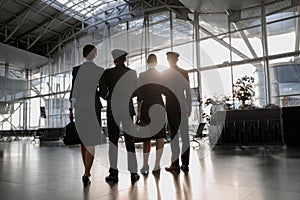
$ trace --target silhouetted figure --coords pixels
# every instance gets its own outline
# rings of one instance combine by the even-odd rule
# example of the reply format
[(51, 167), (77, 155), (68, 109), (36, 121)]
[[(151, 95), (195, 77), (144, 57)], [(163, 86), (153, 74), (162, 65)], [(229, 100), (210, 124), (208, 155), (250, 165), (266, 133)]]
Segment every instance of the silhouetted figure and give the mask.
[[(101, 109), (102, 107), (100, 99), (100, 93), (98, 89), (96, 84), (89, 85), (85, 86), (87, 90), (81, 90), (79, 89), (87, 79), (93, 75), (94, 78), (102, 77), (103, 72), (104, 74), (104, 69), (96, 65), (93, 61), (97, 55), (97, 50), (95, 46), (91, 44), (89, 44), (83, 47), (83, 56), (86, 60), (79, 66), (74, 67), (72, 71), (72, 87), (70, 95), (70, 103), (69, 114), (71, 121), (74, 118), (73, 113), (73, 107), (75, 107), (78, 112), (76, 116), (77, 122), (82, 122), (85, 124), (80, 128), (84, 129), (83, 133), (80, 132), (82, 158), (85, 169), (84, 175), (82, 176), (82, 180), (85, 186), (89, 185), (90, 181), (89, 177), (91, 176), (90, 170), (91, 170), (94, 159), (95, 153), (95, 145), (101, 144)], [(97, 120), (95, 123), (100, 126), (91, 130), (85, 128), (91, 126), (90, 122), (86, 121), (82, 118), (86, 117), (81, 115), (83, 113), (87, 113), (90, 115), (96, 114)], [(81, 104), (77, 102), (95, 103), (95, 110), (91, 106), (91, 110), (86, 107), (79, 107), (86, 103)], [(95, 98), (92, 97), (91, 101), (95, 102), (86, 102), (90, 100), (88, 96), (91, 92), (93, 92), (92, 88), (95, 88)], [(77, 87), (75, 92), (74, 87), (75, 83), (76, 78)], [(104, 85), (99, 83), (98, 83), (99, 88)], [(81, 71), (81, 76), (78, 75), (79, 70)], [(103, 96), (106, 94), (102, 94)]]
[[(149, 125), (151, 121), (158, 120), (165, 121), (165, 110), (161, 111), (156, 111), (151, 120), (149, 113), (150, 108), (154, 105), (159, 105), (164, 107), (164, 103), (162, 97), (165, 92), (164, 87), (161, 85), (162, 81), (162, 76), (160, 72), (156, 70), (157, 58), (155, 54), (150, 54), (147, 60), (147, 64), (148, 70), (144, 72), (139, 75), (139, 87), (137, 95), (138, 99), (138, 120), (145, 125)], [(149, 155), (151, 148), (151, 139), (156, 140), (156, 159), (154, 168), (152, 172), (157, 178), (160, 174), (160, 161), (162, 156), (164, 144), (164, 139), (166, 135), (165, 130), (165, 125), (159, 127), (154, 122), (144, 134), (148, 133), (148, 137), (145, 135), (141, 135), (141, 137), (144, 137), (143, 142), (143, 166), (140, 172), (144, 175), (148, 175), (149, 171), (149, 167), (148, 163)]]
[[(117, 166), (118, 152), (118, 143), (120, 135), (120, 124), (122, 124), (122, 128), (124, 133), (126, 149), (127, 149), (128, 163), (128, 169), (131, 174), (131, 181), (133, 185), (139, 178), (139, 176), (137, 173), (137, 163), (135, 151), (134, 137), (128, 132), (133, 123), (132, 119), (135, 114), (133, 103), (131, 98), (133, 91), (137, 84), (137, 76), (136, 71), (129, 68), (125, 66), (127, 52), (122, 50), (116, 49), (112, 51), (112, 55), (114, 60), (115, 68), (106, 69), (104, 73), (105, 83), (109, 92), (107, 99), (107, 120), (109, 140), (109, 160), (110, 164), (109, 175), (104, 179), (109, 183), (118, 183), (118, 170)], [(118, 103), (113, 104), (113, 97)], [(128, 104), (124, 107), (124, 102), (128, 101), (129, 100)], [(127, 117), (128, 111), (130, 116), (131, 117)], [(115, 108), (116, 112), (113, 112)]]
[[(166, 107), (168, 122), (170, 129), (171, 139), (172, 163), (170, 167), (166, 167), (166, 171), (179, 173), (181, 168), (183, 171), (188, 172), (189, 170), (189, 163), (190, 145), (188, 129), (188, 118), (191, 113), (191, 95), (190, 91), (189, 82), (188, 72), (178, 67), (177, 65), (179, 54), (175, 52), (167, 52), (167, 59), (169, 63), (170, 68), (164, 71), (163, 74), (167, 87), (173, 92), (166, 95)], [(180, 135), (182, 140), (181, 156), (182, 166), (180, 167), (179, 164), (180, 151), (179, 142), (179, 135), (178, 131), (180, 131)]]

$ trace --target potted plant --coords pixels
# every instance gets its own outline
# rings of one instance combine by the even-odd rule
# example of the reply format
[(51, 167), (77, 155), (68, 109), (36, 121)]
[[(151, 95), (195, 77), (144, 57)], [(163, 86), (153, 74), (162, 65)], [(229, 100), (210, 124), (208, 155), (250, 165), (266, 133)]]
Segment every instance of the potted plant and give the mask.
[(229, 103), (230, 99), (230, 97), (225, 95), (221, 95), (218, 97), (214, 96), (214, 97), (207, 98), (204, 104), (205, 107), (210, 106), (210, 113), (208, 114), (204, 112), (202, 115), (203, 118), (205, 118), (208, 124), (215, 123), (216, 117), (216, 112), (218, 111), (231, 109), (232, 105), (233, 104)]
[(203, 112), (202, 116), (206, 121), (208, 125), (209, 139), (209, 143), (212, 145), (217, 144), (223, 128), (223, 124), (222, 121), (225, 120), (221, 117), (220, 119), (217, 115), (218, 111), (223, 111), (229, 109), (231, 109), (232, 104), (230, 102), (230, 96), (221, 95), (217, 97), (216, 96), (209, 98), (208, 97), (204, 103), (204, 108), (205, 106), (208, 110), (209, 108), (209, 113)]
[(254, 82), (254, 78), (253, 77), (245, 76), (244, 77), (237, 79), (236, 83), (233, 86), (233, 93), (234, 97), (238, 99), (241, 103), (240, 108), (244, 109), (252, 106), (253, 98), (255, 94), (254, 89), (254, 85), (253, 87)]

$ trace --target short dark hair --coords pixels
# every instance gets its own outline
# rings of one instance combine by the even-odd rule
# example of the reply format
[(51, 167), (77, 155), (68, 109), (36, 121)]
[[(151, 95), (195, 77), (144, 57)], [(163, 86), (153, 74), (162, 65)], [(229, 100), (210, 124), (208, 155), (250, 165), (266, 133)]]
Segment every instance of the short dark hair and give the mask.
[(147, 64), (157, 64), (157, 58), (155, 54), (150, 54), (147, 59)]
[(126, 55), (123, 55), (114, 60), (114, 63), (117, 64), (121, 64), (125, 63), (126, 59)]
[(87, 58), (92, 56), (90, 54), (90, 53), (95, 50), (96, 50), (96, 47), (95, 46), (91, 44), (88, 44), (84, 46), (83, 51), (83, 57)]

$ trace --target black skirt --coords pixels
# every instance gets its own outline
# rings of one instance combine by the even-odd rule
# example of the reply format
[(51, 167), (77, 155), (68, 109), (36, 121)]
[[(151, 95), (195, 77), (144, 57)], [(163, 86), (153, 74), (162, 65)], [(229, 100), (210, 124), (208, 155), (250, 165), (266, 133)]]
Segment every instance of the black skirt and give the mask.
[[(166, 137), (166, 126), (164, 125), (161, 130), (155, 133), (155, 130), (147, 129), (147, 133), (145, 136), (145, 132), (139, 131), (141, 127), (144, 127), (148, 125), (150, 123), (141, 122), (140, 120), (140, 122), (136, 124), (136, 128), (137, 134), (135, 138), (135, 142), (141, 142), (151, 140), (162, 139)], [(151, 136), (148, 136), (149, 135)]]

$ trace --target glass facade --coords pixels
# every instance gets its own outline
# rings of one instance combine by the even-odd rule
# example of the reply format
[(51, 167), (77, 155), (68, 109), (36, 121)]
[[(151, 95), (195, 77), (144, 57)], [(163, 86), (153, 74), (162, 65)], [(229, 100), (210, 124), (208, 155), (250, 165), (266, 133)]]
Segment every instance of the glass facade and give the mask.
[[(98, 47), (98, 55), (96, 63), (105, 68), (113, 67), (113, 63), (110, 53), (113, 48), (120, 48), (129, 52), (128, 61), (128, 66), (140, 72), (146, 71), (145, 60), (149, 53), (155, 53), (158, 58), (158, 69), (161, 71), (167, 68), (166, 52), (173, 51), (180, 53), (178, 65), (190, 72), (190, 82), (193, 98), (193, 112), (189, 121), (199, 121), (199, 99), (203, 100), (213, 97), (219, 99), (226, 95), (234, 105), (234, 108), (238, 108), (240, 102), (232, 96), (232, 86), (238, 78), (245, 76), (255, 77), (255, 92), (254, 103), (256, 107), (263, 107), (270, 103), (280, 106), (300, 106), (300, 100), (299, 45), (299, 6), (293, 6), (292, 1), (279, 1), (275, 4), (270, 4), (242, 10), (238, 13), (196, 14), (198, 23), (194, 22), (194, 15), (189, 20), (177, 19), (175, 14), (169, 11), (146, 15), (128, 22), (123, 22), (113, 26), (106, 25), (102, 31), (96, 29), (66, 45), (59, 48), (59, 51), (52, 55), (51, 60), (47, 65), (38, 68), (9, 75), (10, 80), (18, 76), (23, 82), (24, 90), (8, 93), (6, 88), (0, 88), (3, 92), (0, 98), (5, 103), (1, 103), (0, 114), (0, 129), (33, 129), (41, 127), (63, 127), (68, 121), (68, 101), (72, 78), (71, 69), (82, 62), (82, 49), (85, 44), (92, 43)], [(40, 107), (45, 107), (46, 113), (46, 118), (41, 118)], [(5, 77), (5, 69), (0, 67), (0, 76)]]

